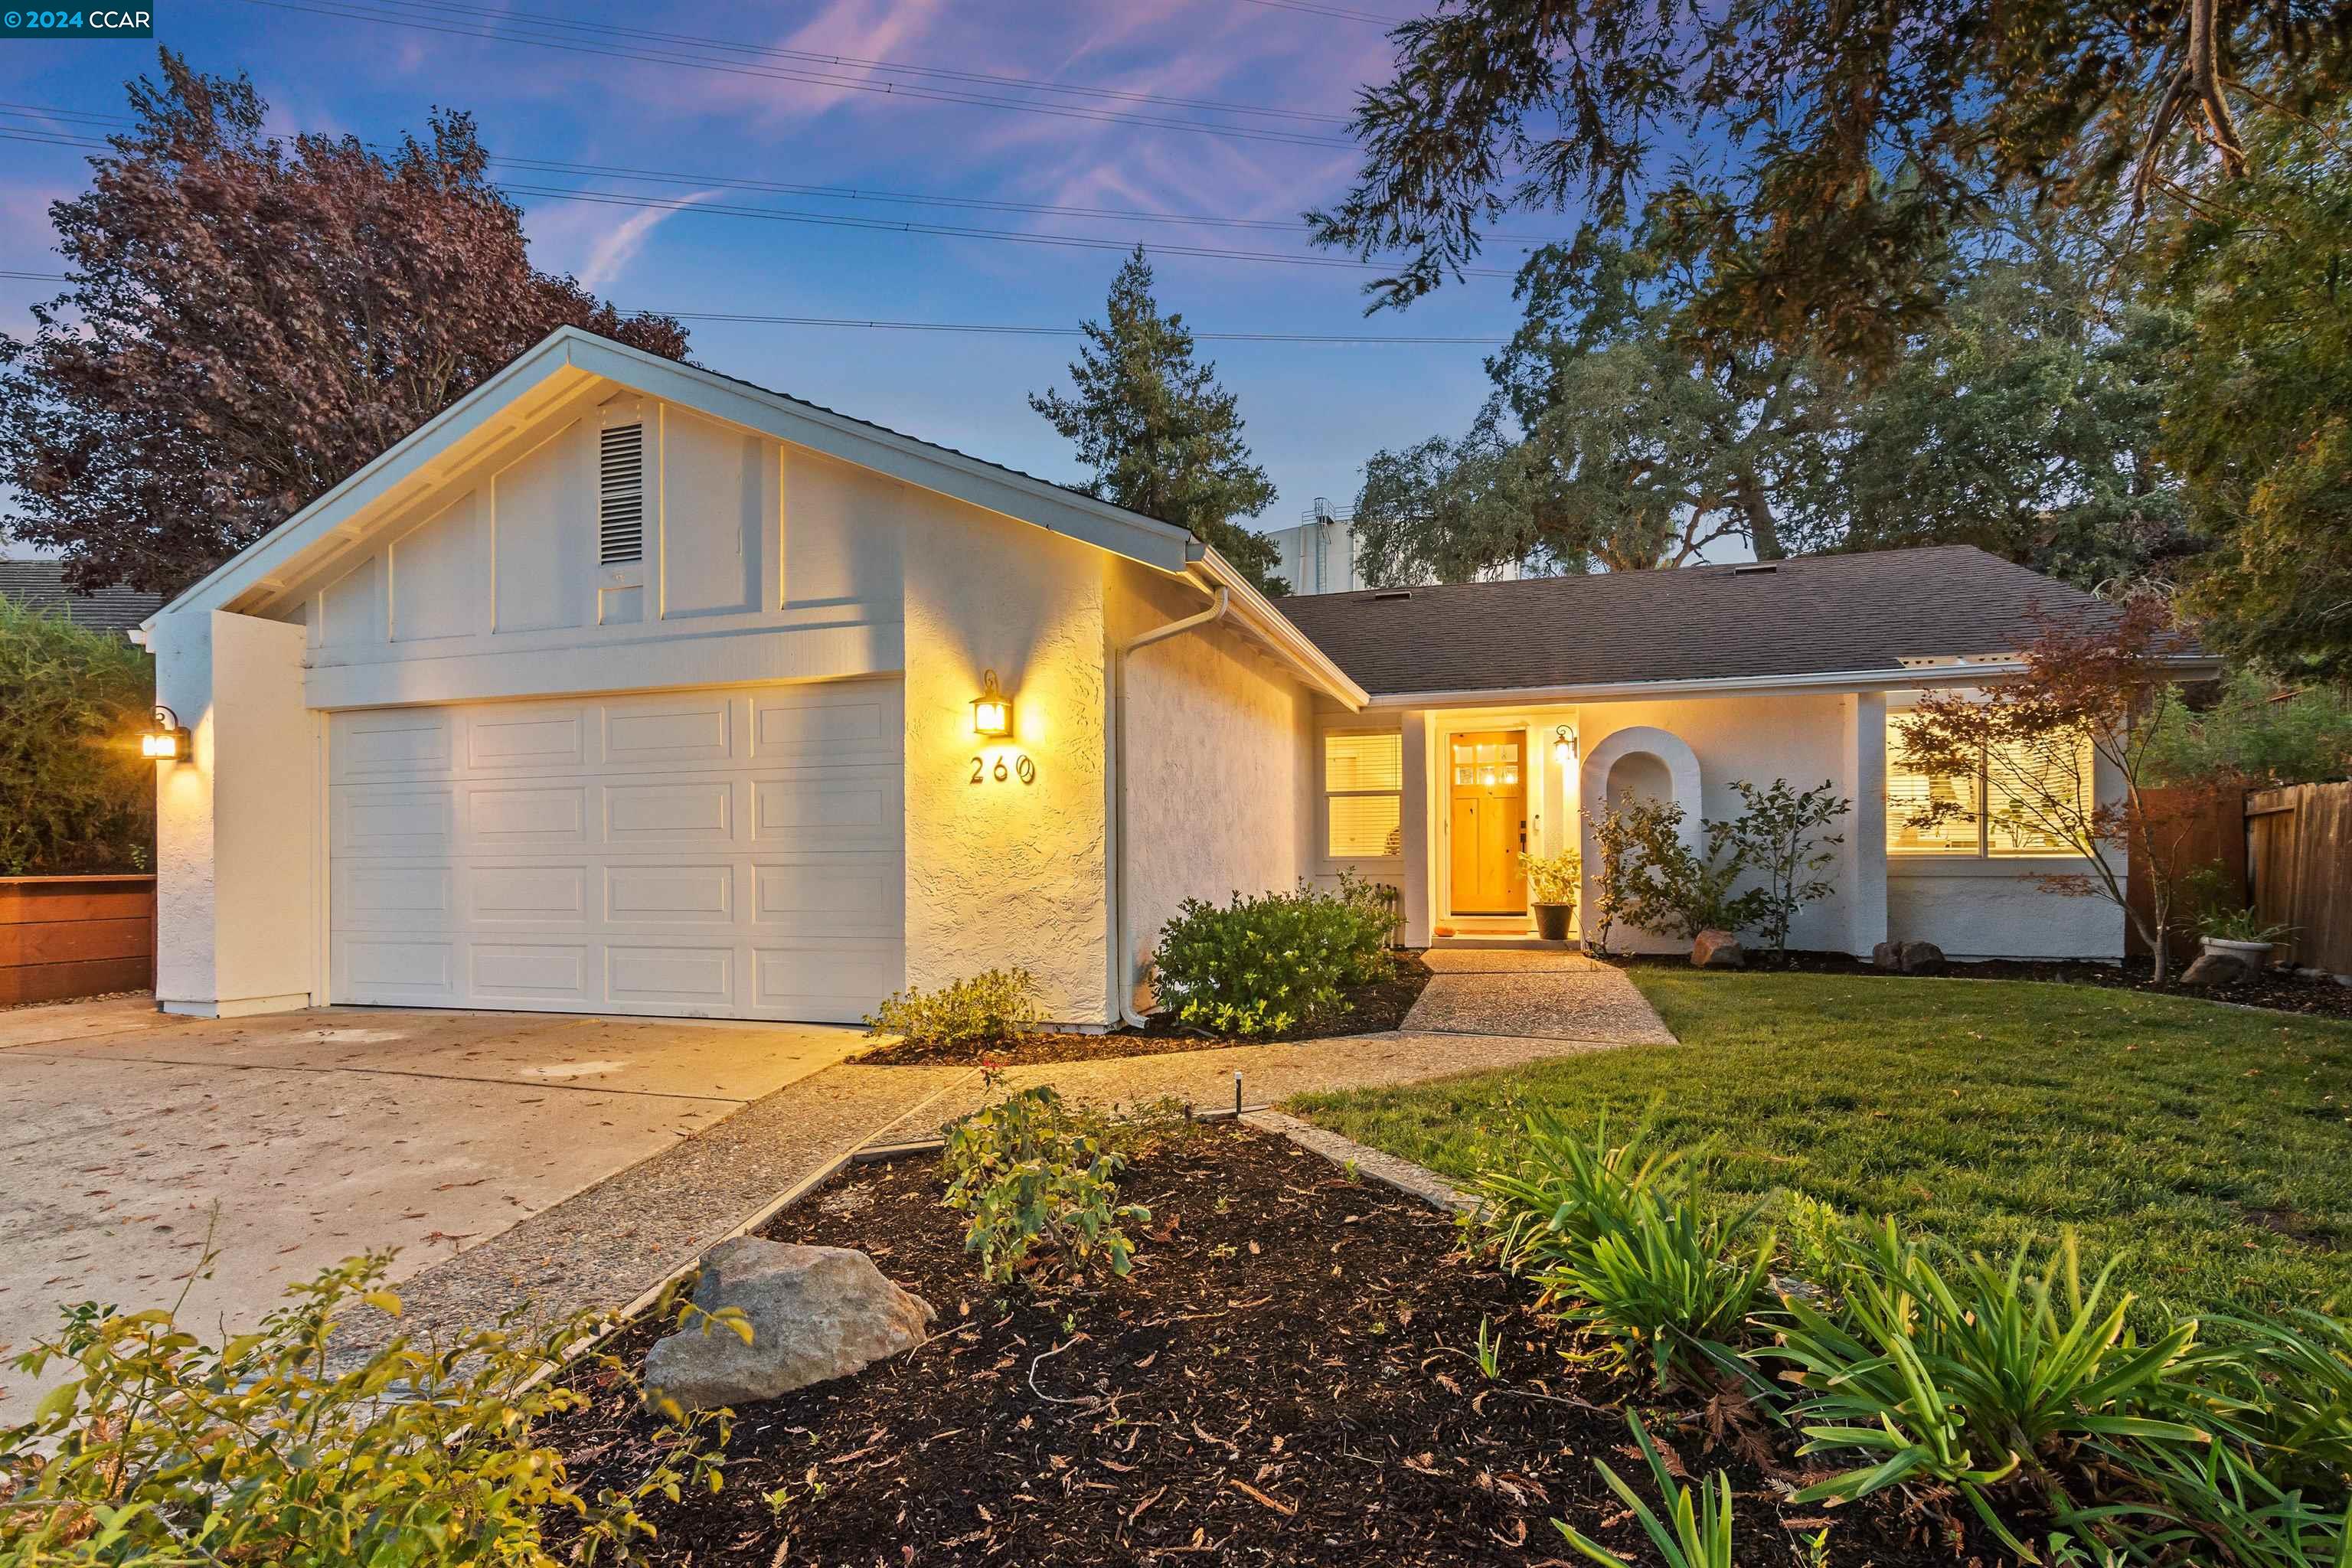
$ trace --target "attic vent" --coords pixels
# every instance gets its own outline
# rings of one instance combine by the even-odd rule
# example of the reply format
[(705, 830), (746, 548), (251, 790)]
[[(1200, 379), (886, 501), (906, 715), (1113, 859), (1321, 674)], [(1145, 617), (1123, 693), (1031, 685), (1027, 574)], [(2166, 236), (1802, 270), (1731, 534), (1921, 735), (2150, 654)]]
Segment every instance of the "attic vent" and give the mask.
[(1777, 572), (1778, 563), (1765, 563), (1736, 565), (1734, 569), (1734, 575), (1769, 574)]
[(1410, 589), (1392, 589), (1374, 592), (1371, 596), (1374, 601), (1410, 599), (1412, 595)]
[(643, 560), (644, 520), (644, 425), (639, 423), (605, 428), (601, 436), (599, 515), (599, 563), (609, 565)]

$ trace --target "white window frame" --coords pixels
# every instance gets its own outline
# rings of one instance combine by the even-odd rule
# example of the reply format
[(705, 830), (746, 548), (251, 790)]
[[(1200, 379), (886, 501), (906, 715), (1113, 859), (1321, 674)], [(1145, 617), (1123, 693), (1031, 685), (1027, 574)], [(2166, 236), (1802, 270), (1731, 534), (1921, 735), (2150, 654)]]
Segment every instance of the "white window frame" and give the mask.
[[(1323, 867), (1333, 868), (1368, 866), (1384, 869), (1402, 869), (1405, 857), (1407, 834), (1403, 808), (1404, 763), (1402, 730), (1378, 726), (1332, 725), (1322, 728), (1317, 737), (1317, 858)], [(1331, 853), (1331, 801), (1336, 797), (1352, 797), (1393, 796), (1398, 803), (1399, 852), (1392, 856), (1343, 856)], [(1332, 737), (1355, 735), (1384, 736), (1396, 741), (1399, 750), (1399, 783), (1395, 789), (1332, 789), (1329, 774), (1328, 742)]]
[[(1989, 756), (1980, 749), (1975, 772), (1977, 810), (1972, 814), (1976, 840), (1974, 848), (1898, 847), (1889, 842), (1885, 851), (1889, 859), (1909, 863), (1930, 862), (2000, 864), (2038, 860), (2083, 860), (2082, 852), (2071, 847), (1994, 853), (1991, 847), (1990, 799), (1992, 784)], [(2096, 805), (2098, 765), (2095, 751), (2084, 742), (2078, 742), (2079, 780)], [(1902, 741), (1892, 721), (1901, 715), (1890, 714), (1886, 732), (1886, 773), (1890, 777), (1902, 752)], [(1891, 797), (1885, 806), (1886, 831), (1890, 834), (1902, 816)]]

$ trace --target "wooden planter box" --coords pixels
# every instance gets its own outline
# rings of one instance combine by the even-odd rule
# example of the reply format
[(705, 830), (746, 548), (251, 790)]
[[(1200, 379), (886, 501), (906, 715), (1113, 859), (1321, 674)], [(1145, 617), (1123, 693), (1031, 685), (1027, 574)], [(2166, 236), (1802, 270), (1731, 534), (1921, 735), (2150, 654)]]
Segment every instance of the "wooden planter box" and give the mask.
[(156, 881), (152, 875), (0, 878), (0, 1005), (146, 989), (152, 986)]

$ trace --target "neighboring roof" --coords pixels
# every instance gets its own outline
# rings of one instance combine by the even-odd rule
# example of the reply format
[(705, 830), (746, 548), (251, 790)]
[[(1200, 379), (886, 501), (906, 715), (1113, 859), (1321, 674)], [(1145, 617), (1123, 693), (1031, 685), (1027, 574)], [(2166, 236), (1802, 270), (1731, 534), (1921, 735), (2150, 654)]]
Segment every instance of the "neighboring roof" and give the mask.
[(1282, 611), (1372, 696), (1563, 689), (1653, 682), (1739, 682), (1832, 674), (1899, 675), (1908, 660), (2011, 655), (2035, 639), (2034, 614), (2104, 608), (2092, 595), (1968, 545), (1804, 557), (1758, 565), (1707, 566), (1316, 595), (1282, 600)]
[(163, 604), (163, 595), (120, 587), (101, 588), (87, 594), (71, 592), (65, 585), (61, 563), (45, 560), (0, 561), (0, 595), (39, 612), (62, 612), (72, 624), (89, 629), (125, 631), (137, 627)]

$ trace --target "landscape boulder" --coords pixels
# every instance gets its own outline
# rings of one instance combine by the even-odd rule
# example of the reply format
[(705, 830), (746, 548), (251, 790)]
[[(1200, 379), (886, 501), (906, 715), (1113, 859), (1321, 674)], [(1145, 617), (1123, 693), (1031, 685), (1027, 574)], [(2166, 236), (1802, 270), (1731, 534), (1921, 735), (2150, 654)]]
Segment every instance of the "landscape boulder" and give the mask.
[(1881, 942), (1874, 947), (1873, 963), (1879, 969), (1910, 974), (1929, 974), (1941, 972), (1948, 964), (1946, 954), (1936, 943), (1926, 942)]
[(656, 1342), (647, 1358), (645, 1381), (649, 1397), (664, 1394), (688, 1410), (734, 1405), (772, 1398), (832, 1378), (845, 1375), (919, 1344), (936, 1314), (932, 1306), (886, 1279), (866, 1254), (849, 1248), (790, 1245), (748, 1237), (723, 1241), (704, 1256), (692, 1301), (706, 1314), (737, 1308), (752, 1331), (749, 1344), (731, 1327), (696, 1317), (678, 1331)]
[(1697, 933), (1691, 953), (1691, 963), (1696, 967), (1711, 969), (1738, 969), (1745, 966), (1744, 950), (1734, 933), (1718, 930), (1706, 930)]
[(2202, 953), (2179, 978), (2182, 984), (2207, 986), (2224, 986), (2239, 984), (2253, 980), (2257, 974), (2255, 967), (2241, 955), (2227, 952), (2209, 951)]

